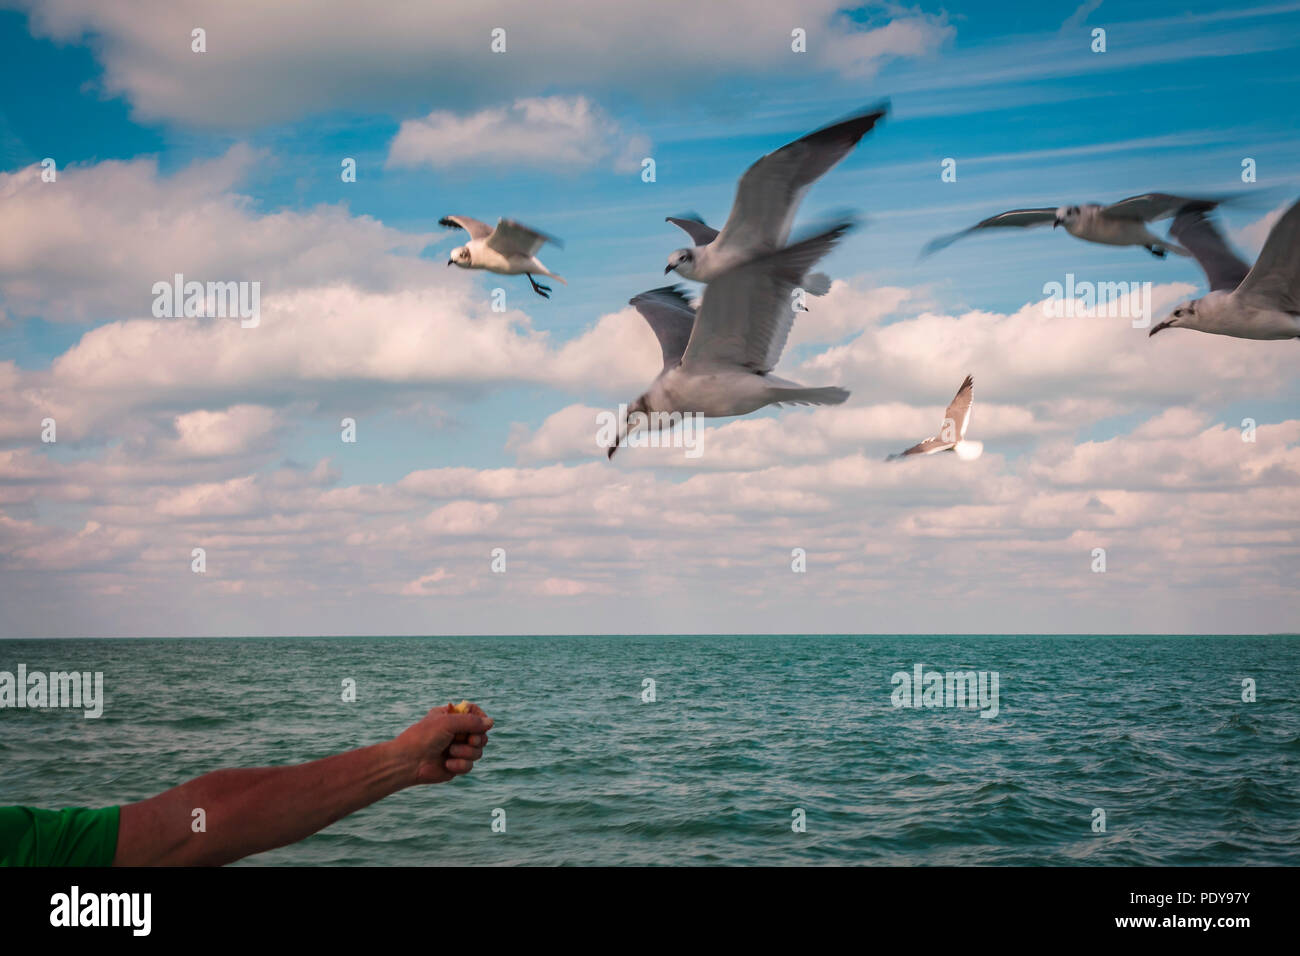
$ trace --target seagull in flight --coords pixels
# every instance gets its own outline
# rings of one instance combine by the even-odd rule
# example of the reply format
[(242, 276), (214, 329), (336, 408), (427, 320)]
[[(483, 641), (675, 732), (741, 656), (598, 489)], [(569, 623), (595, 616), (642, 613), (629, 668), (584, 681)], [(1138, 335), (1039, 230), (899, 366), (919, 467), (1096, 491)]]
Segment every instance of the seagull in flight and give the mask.
[(562, 243), (553, 237), (530, 228), (513, 220), (499, 219), (495, 229), (480, 221), (466, 216), (448, 215), (439, 220), (439, 224), (448, 228), (461, 228), (471, 236), (469, 242), (452, 250), (447, 264), (466, 269), (482, 269), (499, 274), (512, 275), (523, 274), (527, 276), (535, 292), (546, 299), (550, 297), (551, 287), (539, 284), (533, 277), (533, 272), (550, 277), (568, 285), (565, 280), (545, 267), (536, 257), (537, 251), (548, 241), (562, 247)]
[(973, 460), (979, 457), (983, 449), (982, 443), (964, 440), (969, 423), (973, 398), (973, 377), (967, 375), (947, 408), (939, 435), (930, 437), (900, 453), (889, 455), (885, 461), (891, 461), (914, 455), (926, 455), (947, 451), (955, 451), (962, 460)]
[(1141, 246), (1158, 258), (1164, 258), (1169, 251), (1184, 257), (1192, 254), (1185, 249), (1148, 231), (1149, 223), (1174, 216), (1184, 210), (1210, 211), (1225, 200), (1188, 198), (1162, 193), (1149, 193), (1127, 198), (1109, 205), (1091, 204), (1044, 207), (1011, 210), (988, 218), (967, 229), (931, 240), (922, 251), (922, 257), (935, 253), (961, 238), (982, 229), (1012, 227), (1027, 228), (1051, 223), (1054, 229), (1062, 225), (1072, 236), (1094, 243), (1124, 246)]
[(1300, 338), (1300, 201), (1295, 202), (1272, 228), (1253, 267), (1249, 267), (1235, 254), (1213, 224), (1199, 211), (1180, 213), (1170, 231), (1191, 250), (1206, 275), (1211, 290), (1202, 297), (1180, 304), (1162, 321), (1150, 329), (1149, 337), (1166, 328), (1187, 328), (1209, 333), (1261, 340)]
[[(741, 177), (730, 214), (721, 231), (709, 227), (697, 216), (669, 217), (665, 220), (685, 230), (694, 245), (675, 250), (668, 258), (665, 275), (675, 271), (682, 277), (707, 284), (733, 268), (786, 245), (797, 210), (811, 185), (842, 160), (888, 112), (888, 102), (883, 102), (849, 118), (806, 135), (758, 159)], [(830, 279), (821, 273), (806, 277), (805, 291), (819, 296), (829, 290)]]
[(692, 308), (681, 286), (662, 287), (636, 296), (629, 301), (647, 321), (660, 343), (664, 367), (648, 389), (629, 405), (616, 442), (607, 451), (611, 460), (620, 444), (639, 429), (657, 427), (665, 415), (694, 413), (710, 417), (742, 416), (770, 404), (830, 405), (845, 402), (850, 392), (840, 387), (806, 387), (771, 374), (784, 348), (796, 314), (791, 305), (791, 293), (811, 266), (821, 259), (852, 226), (843, 221), (831, 229), (727, 270), (707, 286), (697, 312)]

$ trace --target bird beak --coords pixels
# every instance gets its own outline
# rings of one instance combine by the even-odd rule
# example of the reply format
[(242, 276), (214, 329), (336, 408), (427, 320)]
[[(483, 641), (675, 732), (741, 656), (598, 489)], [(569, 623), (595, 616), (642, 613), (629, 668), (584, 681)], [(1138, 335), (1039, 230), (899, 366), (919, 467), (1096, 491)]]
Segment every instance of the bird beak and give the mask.
[(673, 271), (675, 267), (671, 265), (667, 265), (664, 271), (664, 274), (667, 275)]
[(1054, 230), (1062, 224), (1063, 220), (1059, 218), (1055, 218), (1053, 225)]
[(631, 415), (627, 415), (621, 422), (615, 442), (608, 450), (607, 458), (611, 461), (620, 446), (626, 443), (633, 432), (639, 429), (639, 423), (634, 427), (630, 421)]
[(1162, 330), (1173, 326), (1175, 324), (1171, 321), (1165, 321), (1158, 324), (1151, 329), (1148, 334), (1148, 337), (1154, 336), (1158, 332)]
[(450, 267), (454, 262), (454, 260), (450, 259), (447, 262), (447, 266)]

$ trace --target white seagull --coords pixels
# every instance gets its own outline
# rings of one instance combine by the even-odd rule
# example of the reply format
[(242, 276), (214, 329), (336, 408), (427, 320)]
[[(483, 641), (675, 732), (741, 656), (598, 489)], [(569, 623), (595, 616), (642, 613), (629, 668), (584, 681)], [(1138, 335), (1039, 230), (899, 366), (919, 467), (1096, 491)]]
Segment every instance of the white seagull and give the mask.
[(770, 404), (841, 404), (850, 394), (840, 387), (806, 387), (770, 374), (783, 350), (795, 316), (790, 294), (810, 267), (823, 257), (852, 225), (844, 222), (823, 233), (766, 254), (723, 273), (706, 287), (698, 312), (692, 309), (681, 287), (669, 286), (643, 293), (630, 300), (651, 327), (659, 341), (665, 365), (650, 387), (629, 406), (618, 437), (607, 453), (611, 460), (621, 443), (635, 431), (654, 426), (660, 414), (693, 413), (715, 418), (743, 415)]
[(1023, 228), (1052, 224), (1054, 229), (1061, 225), (1073, 236), (1094, 243), (1124, 246), (1142, 246), (1158, 258), (1164, 258), (1168, 251), (1183, 256), (1191, 255), (1186, 249), (1149, 231), (1148, 223), (1173, 216), (1184, 209), (1210, 210), (1225, 200), (1187, 198), (1161, 193), (1148, 193), (1127, 198), (1109, 205), (1091, 204), (1016, 209), (990, 217), (967, 229), (934, 239), (923, 248), (921, 256), (927, 256), (974, 232), (988, 228), (1019, 227)]
[(467, 269), (483, 269), (491, 272), (508, 275), (525, 274), (536, 293), (546, 298), (550, 297), (551, 287), (536, 283), (532, 273), (545, 275), (568, 285), (565, 280), (545, 267), (536, 257), (536, 252), (548, 241), (562, 247), (562, 243), (553, 237), (508, 219), (499, 219), (495, 230), (482, 222), (466, 216), (448, 215), (439, 220), (439, 224), (449, 228), (462, 228), (470, 235), (470, 241), (452, 250), (447, 264)]
[(983, 449), (983, 443), (965, 440), (973, 402), (973, 377), (967, 375), (946, 411), (939, 435), (930, 437), (900, 453), (888, 455), (886, 461), (898, 460), (907, 456), (922, 454), (926, 455), (947, 451), (955, 451), (962, 460), (973, 460), (979, 457)]
[[(685, 230), (695, 245), (675, 250), (668, 258), (665, 275), (675, 271), (684, 278), (709, 283), (729, 270), (762, 255), (782, 248), (787, 243), (797, 209), (811, 185), (840, 161), (889, 111), (885, 101), (845, 120), (817, 130), (758, 159), (741, 177), (728, 219), (719, 233), (695, 216), (669, 217), (665, 220)], [(830, 279), (821, 273), (806, 277), (805, 290), (818, 296), (829, 290)]]
[(1182, 303), (1150, 330), (1149, 337), (1166, 328), (1187, 328), (1208, 333), (1259, 340), (1300, 339), (1300, 201), (1295, 202), (1272, 228), (1258, 258), (1249, 271), (1207, 219), (1196, 213), (1180, 214), (1171, 230), (1193, 253), (1206, 274), (1211, 290), (1200, 298)]

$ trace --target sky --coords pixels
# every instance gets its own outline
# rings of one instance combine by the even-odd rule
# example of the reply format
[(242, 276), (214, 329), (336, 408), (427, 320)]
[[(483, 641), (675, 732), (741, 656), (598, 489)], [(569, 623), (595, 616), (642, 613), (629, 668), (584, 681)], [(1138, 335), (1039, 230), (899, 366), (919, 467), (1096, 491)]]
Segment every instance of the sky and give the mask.
[[(1300, 194), (1300, 3), (1034, 2), (843, 6), (830, 0), (532, 4), (484, 0), (447, 15), (436, 4), (155, 0), (0, 0), (0, 338), (0, 637), (552, 633), (1175, 633), (1296, 631), (1300, 561), (1300, 341), (1254, 342), (1173, 329), (1151, 338), (1128, 317), (1082, 306), (1058, 318), (1044, 306), (1051, 283), (1150, 283), (1153, 318), (1207, 290), (1194, 260), (1079, 242), (1058, 229), (978, 235), (921, 258), (924, 243), (1008, 208), (1111, 201), (1149, 191), (1231, 197), (1219, 217), (1235, 247), (1253, 261), (1277, 216)], [(836, 284), (798, 317), (777, 374), (852, 391), (842, 407), (774, 409), (708, 423), (696, 458), (677, 448), (626, 448), (610, 462), (596, 442), (599, 413), (640, 396), (660, 368), (658, 344), (628, 298), (666, 283), (662, 267), (686, 238), (663, 218), (692, 212), (721, 227), (741, 173), (763, 153), (884, 98), (891, 114), (809, 192), (798, 218), (807, 227), (850, 209), (862, 222), (820, 265)], [(568, 281), (544, 301), (522, 279), (446, 267), (462, 236), (437, 225), (446, 214), (515, 218), (564, 240), (538, 256)], [(154, 283), (187, 280), (259, 283), (260, 319), (156, 316)], [(976, 380), (970, 432), (984, 455), (883, 461), (934, 432), (964, 375)]]

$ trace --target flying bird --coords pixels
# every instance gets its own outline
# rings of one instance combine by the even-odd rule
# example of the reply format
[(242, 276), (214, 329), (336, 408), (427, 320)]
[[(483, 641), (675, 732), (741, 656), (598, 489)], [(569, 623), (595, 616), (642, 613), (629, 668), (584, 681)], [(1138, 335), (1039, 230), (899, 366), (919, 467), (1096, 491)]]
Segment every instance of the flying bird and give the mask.
[[(685, 230), (694, 246), (677, 249), (668, 258), (665, 275), (675, 271), (684, 278), (709, 283), (729, 270), (786, 245), (798, 207), (812, 184), (843, 159), (888, 112), (888, 102), (883, 102), (849, 118), (813, 132), (758, 159), (740, 178), (730, 214), (721, 231), (709, 227), (697, 216), (669, 217), (665, 220)], [(819, 295), (829, 290), (830, 279), (821, 273), (799, 279), (806, 291)]]
[(553, 237), (508, 219), (499, 219), (495, 230), (482, 222), (466, 216), (448, 215), (438, 221), (443, 227), (464, 229), (471, 237), (467, 243), (452, 250), (447, 264), (466, 269), (481, 269), (500, 274), (511, 275), (523, 274), (527, 276), (535, 292), (545, 298), (550, 298), (551, 287), (539, 284), (533, 277), (533, 273), (548, 276), (567, 285), (565, 280), (545, 267), (536, 257), (537, 252), (547, 241), (562, 247), (562, 243)]
[(888, 455), (886, 461), (896, 460), (913, 455), (925, 455), (954, 450), (962, 460), (973, 460), (979, 457), (983, 449), (982, 443), (964, 440), (969, 423), (973, 398), (973, 377), (967, 375), (947, 408), (939, 435), (930, 437), (900, 453)]
[(770, 404), (840, 405), (850, 394), (840, 387), (806, 387), (770, 374), (783, 350), (796, 314), (791, 305), (791, 293), (806, 273), (852, 226), (845, 221), (826, 231), (727, 270), (706, 287), (698, 312), (692, 309), (681, 286), (669, 286), (645, 292), (630, 300), (654, 331), (662, 350), (663, 369), (645, 392), (629, 405), (614, 445), (608, 449), (609, 459), (632, 433), (651, 426), (652, 414), (693, 413), (715, 418), (743, 415)]
[(1293, 204), (1271, 230), (1253, 267), (1247, 268), (1208, 219), (1196, 212), (1180, 213), (1170, 231), (1192, 251), (1207, 277), (1211, 290), (1202, 297), (1180, 304), (1162, 321), (1151, 328), (1149, 337), (1166, 328), (1186, 328), (1209, 333), (1257, 340), (1300, 339), (1300, 200)]
[(1149, 193), (1127, 198), (1109, 205), (1091, 204), (1044, 207), (1011, 210), (988, 218), (967, 229), (934, 239), (923, 248), (922, 256), (933, 254), (963, 237), (983, 229), (1013, 227), (1026, 228), (1050, 224), (1055, 228), (1062, 225), (1073, 236), (1094, 243), (1124, 246), (1141, 246), (1160, 259), (1170, 252), (1189, 257), (1188, 250), (1154, 234), (1147, 228), (1149, 223), (1174, 216), (1184, 210), (1209, 211), (1225, 200), (1187, 198), (1161, 193)]

